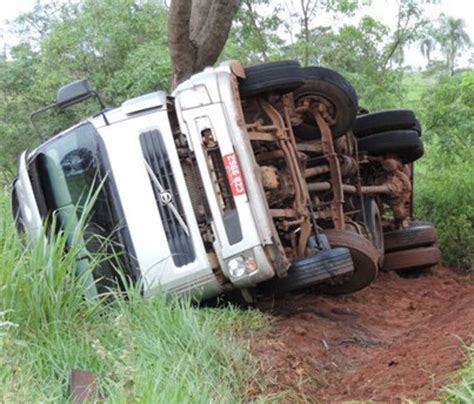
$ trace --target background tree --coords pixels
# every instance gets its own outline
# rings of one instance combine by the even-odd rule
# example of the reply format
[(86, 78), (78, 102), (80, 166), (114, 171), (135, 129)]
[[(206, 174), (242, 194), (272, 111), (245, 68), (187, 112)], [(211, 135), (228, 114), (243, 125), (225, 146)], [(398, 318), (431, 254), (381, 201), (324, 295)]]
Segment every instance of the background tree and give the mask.
[(298, 59), (303, 66), (307, 66), (311, 64), (315, 64), (318, 59), (318, 50), (320, 46), (320, 40), (327, 33), (331, 31), (331, 26), (316, 25), (315, 22), (319, 21), (319, 16), (323, 14), (331, 14), (333, 18), (337, 15), (352, 15), (357, 8), (359, 4), (358, 0), (286, 0), (284, 3), (288, 14), (286, 24), (287, 31), (291, 38), (291, 54), (293, 58)]
[(367, 16), (362, 18), (358, 25), (344, 25), (337, 32), (326, 34), (324, 38), (320, 40), (320, 64), (334, 69), (342, 74), (352, 82), (358, 93), (360, 100), (360, 104), (372, 110), (397, 106), (401, 101), (399, 97), (402, 75), (400, 71), (396, 69), (385, 68), (386, 56), (385, 50), (390, 30), (383, 24)]
[(427, 22), (422, 17), (422, 12), (416, 0), (399, 0), (398, 4), (397, 21), (396, 28), (392, 35), (390, 42), (386, 46), (384, 52), (384, 69), (391, 63), (394, 57), (399, 65), (403, 63), (405, 46), (418, 39), (418, 33)]
[(436, 44), (432, 37), (423, 37), (420, 43), (420, 51), (427, 59), (428, 65), (431, 61), (431, 57), (432, 53), (435, 50)]
[(218, 58), (225, 44), (235, 15), (238, 9), (240, 0), (171, 0), (168, 23), (169, 49), (173, 68), (173, 87), (190, 77), (194, 73), (214, 64)]
[[(319, 17), (324, 14), (328, 18), (339, 19), (363, 8), (364, 1), (306, 0), (242, 0), (228, 38), (225, 31), (231, 22), (231, 16), (238, 6), (238, 1), (197, 0), (196, 2), (173, 0), (169, 9), (165, 1), (107, 0), (84, 0), (68, 3), (38, 3), (32, 12), (20, 16), (14, 27), (22, 42), (10, 52), (9, 57), (0, 61), (0, 129), (3, 135), (0, 141), (1, 164), (5, 167), (13, 165), (15, 153), (36, 141), (28, 120), (29, 112), (53, 100), (58, 87), (74, 79), (88, 77), (110, 106), (118, 105), (125, 99), (158, 89), (168, 89), (173, 75), (176, 83), (196, 71), (215, 62), (223, 42), (227, 40), (221, 59), (240, 59), (245, 65), (286, 58), (314, 65), (320, 64), (336, 69), (353, 82), (364, 105), (371, 109), (388, 108), (402, 105), (404, 96), (402, 63), (404, 46), (414, 40), (414, 33), (424, 27), (421, 6), (413, 0), (400, 0), (397, 26), (392, 30), (370, 17), (363, 17), (358, 24), (348, 24), (338, 28), (318, 25)], [(190, 33), (184, 42), (169, 50), (168, 46), (184, 31)], [(439, 41), (444, 37), (465, 38), (460, 29), (444, 31), (458, 34), (430, 37)], [(85, 116), (98, 107), (92, 105), (79, 107), (77, 113)], [(219, 32), (208, 30), (212, 20), (220, 22)], [(187, 29), (179, 18), (186, 9), (188, 13)], [(55, 125), (45, 126), (45, 132), (54, 133), (62, 121)], [(198, 42), (214, 36), (219, 40), (209, 40), (199, 49)], [(172, 71), (170, 54), (179, 59)], [(202, 6), (198, 13), (192, 8)], [(446, 44), (458, 43), (444, 40)], [(193, 51), (185, 53), (190, 46)]]
[[(13, 25), (13, 29), (19, 33), (20, 44), (10, 49), (8, 58), (0, 60), (0, 165), (0, 171), (13, 171), (17, 152), (33, 146), (40, 138), (34, 133), (29, 118), (31, 112), (52, 102), (59, 87), (73, 80), (87, 77), (109, 105), (118, 105), (125, 99), (158, 89), (168, 89), (171, 71), (167, 40), (167, 9), (163, 2), (137, 2), (133, 0), (86, 0), (81, 2), (67, 3), (38, 3), (33, 12), (20, 16)], [(57, 117), (53, 115), (39, 121), (44, 136), (64, 128), (70, 121), (67, 115)], [(93, 102), (74, 107), (69, 115), (75, 112), (75, 121), (97, 110), (97, 106)]]
[(465, 29), (466, 29), (466, 24), (464, 20), (460, 18), (456, 18), (444, 15), (442, 15), (440, 19), (440, 25), (437, 33), (436, 33), (438, 41), (445, 56), (448, 70), (452, 76), (456, 65), (456, 60), (459, 55), (460, 51), (467, 49), (472, 45), (471, 40)]
[(240, 8), (236, 15), (225, 46), (220, 57), (222, 59), (236, 59), (247, 65), (279, 59), (284, 56), (284, 41), (277, 32), (284, 22), (280, 17), (282, 9), (282, 5), (271, 0), (242, 0)]

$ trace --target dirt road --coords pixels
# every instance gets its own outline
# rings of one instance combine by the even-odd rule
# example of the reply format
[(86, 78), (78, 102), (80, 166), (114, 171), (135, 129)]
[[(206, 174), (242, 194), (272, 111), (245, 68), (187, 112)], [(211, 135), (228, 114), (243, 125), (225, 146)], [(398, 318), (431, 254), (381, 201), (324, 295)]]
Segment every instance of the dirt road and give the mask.
[(472, 279), (446, 268), (439, 268), (435, 273), (414, 279), (401, 278), (394, 273), (382, 273), (372, 286), (353, 295), (342, 297), (324, 297), (310, 294), (289, 295), (279, 300), (262, 302), (260, 309), (274, 316), (274, 327), (264, 338), (260, 337), (254, 343), (254, 351), (261, 359), (262, 366), (270, 383), (266, 390), (274, 392), (293, 390), (301, 399), (323, 402), (339, 402), (345, 400), (368, 400), (397, 402), (403, 399), (430, 400), (440, 396), (440, 388), (448, 382), (454, 371), (467, 360), (462, 340), (471, 344), (474, 327), (474, 283)]

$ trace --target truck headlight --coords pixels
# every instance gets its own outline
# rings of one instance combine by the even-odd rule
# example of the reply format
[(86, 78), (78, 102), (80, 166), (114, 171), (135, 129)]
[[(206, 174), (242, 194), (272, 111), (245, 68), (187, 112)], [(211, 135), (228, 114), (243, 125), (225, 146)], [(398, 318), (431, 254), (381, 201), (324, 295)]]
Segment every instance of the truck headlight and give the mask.
[(237, 278), (241, 277), (246, 274), (253, 272), (257, 269), (257, 263), (255, 259), (252, 254), (247, 254), (247, 256), (243, 255), (239, 255), (232, 258), (227, 261), (227, 266), (229, 273), (233, 278)]
[(230, 274), (233, 277), (239, 277), (243, 276), (246, 272), (245, 259), (243, 256), (238, 256), (231, 259), (227, 262), (227, 266)]

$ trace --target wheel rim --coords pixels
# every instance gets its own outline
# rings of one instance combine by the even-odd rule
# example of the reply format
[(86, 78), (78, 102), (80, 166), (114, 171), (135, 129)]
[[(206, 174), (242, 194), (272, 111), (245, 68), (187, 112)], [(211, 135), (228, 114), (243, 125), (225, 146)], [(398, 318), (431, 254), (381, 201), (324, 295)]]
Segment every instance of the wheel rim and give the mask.
[(384, 254), (384, 245), (383, 230), (382, 221), (379, 208), (376, 202), (372, 199), (371, 205), (375, 206), (371, 209), (372, 217), (372, 222), (370, 227), (372, 227), (371, 231), (373, 239), (373, 243), (375, 247), (378, 251), (382, 259)]

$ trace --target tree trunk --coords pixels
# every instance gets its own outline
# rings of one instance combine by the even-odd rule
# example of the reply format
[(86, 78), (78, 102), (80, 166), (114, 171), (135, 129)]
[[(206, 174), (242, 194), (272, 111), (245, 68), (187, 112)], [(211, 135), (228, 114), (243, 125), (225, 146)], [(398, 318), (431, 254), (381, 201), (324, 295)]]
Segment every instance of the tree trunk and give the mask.
[(173, 69), (172, 84), (173, 88), (181, 82), (208, 66), (212, 66), (219, 56), (225, 44), (235, 15), (238, 9), (240, 0), (171, 0), (168, 27), (169, 48)]

